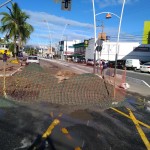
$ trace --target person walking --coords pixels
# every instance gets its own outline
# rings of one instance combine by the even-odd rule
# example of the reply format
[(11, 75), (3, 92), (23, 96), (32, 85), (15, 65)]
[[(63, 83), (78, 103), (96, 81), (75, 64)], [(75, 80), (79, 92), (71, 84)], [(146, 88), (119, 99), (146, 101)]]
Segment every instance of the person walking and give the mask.
[(102, 70), (101, 74), (103, 78), (104, 78), (107, 67), (107, 65), (105, 61), (103, 59), (102, 62)]
[(3, 62), (6, 63), (7, 63), (7, 59), (9, 58), (7, 54), (7, 50), (5, 50), (3, 56)]
[(7, 50), (5, 50), (3, 56), (3, 64), (4, 70), (3, 68), (4, 72), (4, 75), (3, 73), (4, 78), (3, 85), (3, 91), (4, 97), (7, 97), (6, 90), (6, 69), (7, 59), (9, 58), (7, 54)]

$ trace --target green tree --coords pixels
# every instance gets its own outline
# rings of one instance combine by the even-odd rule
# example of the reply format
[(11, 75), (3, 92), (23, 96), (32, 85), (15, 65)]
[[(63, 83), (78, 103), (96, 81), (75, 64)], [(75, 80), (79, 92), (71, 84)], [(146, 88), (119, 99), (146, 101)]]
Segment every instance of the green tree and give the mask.
[(12, 3), (12, 8), (7, 7), (8, 11), (9, 9), (8, 13), (6, 12), (4, 12), (0, 13), (1, 16), (2, 14), (1, 24), (3, 25), (0, 27), (0, 31), (3, 33), (7, 33), (6, 34), (12, 42), (11, 43), (11, 47), (9, 48), (14, 48), (13, 52), (14, 52), (16, 58), (17, 51), (16, 47), (16, 41), (20, 41), (19, 42), (18, 44), (19, 50), (21, 46), (26, 43), (34, 29), (33, 28), (28, 22), (27, 24), (27, 19), (29, 19), (29, 15), (28, 15), (20, 9), (17, 3)]

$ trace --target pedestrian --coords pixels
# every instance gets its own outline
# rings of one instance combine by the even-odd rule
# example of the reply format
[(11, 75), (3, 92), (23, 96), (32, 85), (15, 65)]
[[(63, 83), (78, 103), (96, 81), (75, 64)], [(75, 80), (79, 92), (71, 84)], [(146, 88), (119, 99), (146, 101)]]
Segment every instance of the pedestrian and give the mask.
[(102, 72), (101, 72), (103, 79), (105, 74), (107, 67), (107, 65), (105, 61), (106, 60), (102, 60)]
[(3, 56), (3, 62), (6, 63), (7, 63), (7, 59), (9, 58), (7, 54), (7, 50), (5, 50)]

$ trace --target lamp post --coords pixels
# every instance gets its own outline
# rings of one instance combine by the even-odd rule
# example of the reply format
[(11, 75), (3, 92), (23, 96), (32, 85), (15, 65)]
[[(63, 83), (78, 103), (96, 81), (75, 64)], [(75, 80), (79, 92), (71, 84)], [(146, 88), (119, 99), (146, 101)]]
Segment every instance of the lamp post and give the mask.
[[(62, 32), (61, 38), (60, 41), (61, 42), (63, 38), (65, 30), (66, 30), (67, 26), (71, 25), (69, 24), (65, 24), (65, 26)], [(61, 54), (61, 58), (63, 61), (64, 58), (64, 48)], [(66, 39), (66, 52), (67, 50), (67, 37)]]
[(116, 49), (115, 62), (114, 77), (114, 99), (116, 95), (115, 91), (116, 81), (116, 70), (118, 55), (119, 51), (118, 47), (119, 45), (120, 31), (121, 27), (122, 19), (124, 8), (124, 7), (126, 0), (123, 0), (123, 3), (120, 17), (117, 15), (111, 12), (102, 12), (95, 14), (95, 9), (94, 0), (92, 0), (93, 5), (93, 9), (94, 25), (94, 36), (95, 40), (93, 41), (95, 42), (94, 45), (94, 68), (93, 72), (95, 73), (95, 59), (96, 55), (95, 57), (96, 53), (96, 16), (100, 15), (101, 14), (107, 14), (106, 17), (107, 19), (111, 18), (111, 14), (115, 16), (120, 20), (119, 23), (117, 38)]
[(46, 19), (45, 21), (44, 19), (44, 22), (46, 22), (49, 34), (50, 42), (50, 49), (52, 53), (52, 36), (50, 30), (49, 24)]
[(67, 35), (66, 37), (66, 61), (67, 59)]
[(125, 2), (126, 0), (123, 1), (123, 2), (121, 14), (119, 23), (118, 32), (117, 39), (116, 50), (115, 63), (114, 76), (114, 99), (116, 96), (115, 88), (116, 84), (116, 74), (117, 62), (119, 50), (118, 45), (119, 47), (120, 30), (121, 28), (122, 19), (124, 8)]
[(62, 39), (64, 35), (65, 29), (66, 31), (67, 26), (71, 25), (69, 24), (65, 24), (65, 26), (62, 33), (60, 41), (61, 39), (62, 41)]
[(95, 75), (96, 65), (96, 20), (95, 7), (94, 0), (92, 0), (93, 7), (93, 11), (94, 23), (94, 48), (93, 46), (94, 50), (94, 65), (93, 72)]
[(95, 73), (96, 68), (95, 70), (96, 67), (96, 39), (97, 41), (96, 36), (96, 16), (103, 14), (106, 14), (106, 19), (107, 19), (111, 18), (111, 14), (115, 16), (119, 19), (121, 18), (117, 15), (111, 12), (102, 12), (95, 14), (95, 9), (94, 0), (92, 0), (93, 4), (93, 9), (94, 23), (94, 66), (93, 71), (94, 75)]

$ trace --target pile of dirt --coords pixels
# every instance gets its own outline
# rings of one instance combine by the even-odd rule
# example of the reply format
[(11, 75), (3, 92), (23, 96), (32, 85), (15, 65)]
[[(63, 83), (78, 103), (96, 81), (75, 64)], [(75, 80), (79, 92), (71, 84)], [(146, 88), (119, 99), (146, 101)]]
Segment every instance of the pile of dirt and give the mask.
[(68, 70), (61, 70), (56, 73), (56, 78), (58, 78), (58, 83), (63, 82), (61, 81), (66, 80), (70, 78), (71, 77), (75, 76), (77, 74), (73, 72)]
[[(51, 63), (51, 67), (47, 70), (44, 69), (46, 68), (41, 68), (40, 66), (35, 64), (32, 64), (26, 67), (25, 67), (23, 71), (18, 73), (13, 76), (6, 79), (6, 92), (9, 97), (15, 100), (21, 101), (32, 102), (36, 102), (42, 101), (49, 102), (55, 104), (80, 106), (86, 108), (98, 106), (101, 109), (110, 107), (112, 105), (113, 97), (113, 86), (97, 76), (93, 74), (84, 74), (78, 75), (71, 71), (69, 71), (65, 69), (57, 67), (53, 67), (55, 68), (54, 70)], [(118, 98), (117, 101), (122, 101), (123, 99), (123, 95), (118, 92), (116, 97)], [(1, 85), (0, 83), (0, 88), (2, 88), (3, 82)], [(1, 91), (0, 95), (4, 94)]]

